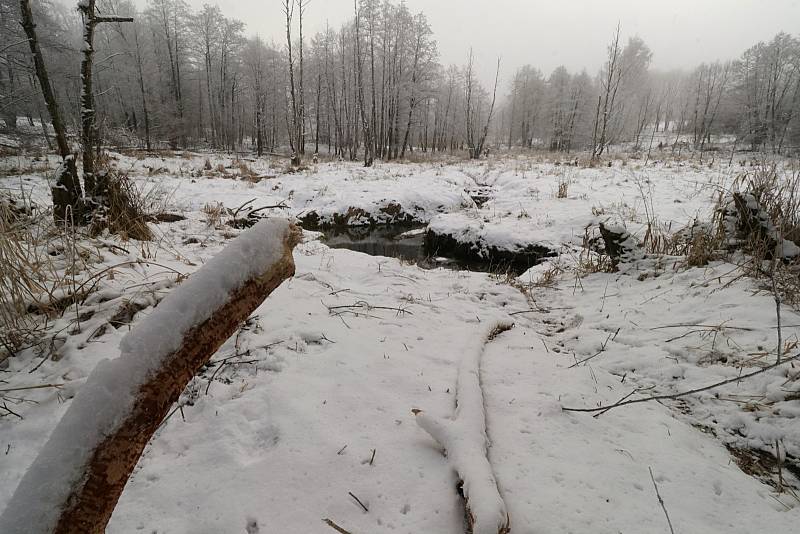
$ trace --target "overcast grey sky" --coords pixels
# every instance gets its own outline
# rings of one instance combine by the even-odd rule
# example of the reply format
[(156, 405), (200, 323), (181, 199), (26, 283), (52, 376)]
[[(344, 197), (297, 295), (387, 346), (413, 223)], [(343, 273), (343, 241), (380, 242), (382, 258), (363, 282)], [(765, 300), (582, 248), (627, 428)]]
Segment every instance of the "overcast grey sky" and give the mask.
[[(526, 63), (539, 67), (546, 75), (561, 63), (573, 72), (586, 68), (593, 75), (603, 61), (606, 46), (616, 25), (620, 21), (624, 36), (639, 34), (654, 52), (653, 67), (661, 69), (690, 67), (704, 61), (735, 58), (748, 47), (760, 40), (767, 40), (779, 31), (800, 35), (800, 0), (406, 0), (409, 10), (425, 12), (435, 34), (443, 63), (465, 63), (470, 45), (474, 48), (484, 80), (493, 78), (496, 56), (502, 56), (501, 76), (507, 80), (516, 68)], [(224, 13), (245, 22), (249, 33), (282, 43), (281, 0), (216, 0)], [(353, 14), (353, 0), (312, 0), (306, 16), (307, 35), (323, 30), (327, 20), (334, 28)], [(188, 0), (195, 8), (214, 0)], [(146, 0), (137, 0), (143, 6)]]

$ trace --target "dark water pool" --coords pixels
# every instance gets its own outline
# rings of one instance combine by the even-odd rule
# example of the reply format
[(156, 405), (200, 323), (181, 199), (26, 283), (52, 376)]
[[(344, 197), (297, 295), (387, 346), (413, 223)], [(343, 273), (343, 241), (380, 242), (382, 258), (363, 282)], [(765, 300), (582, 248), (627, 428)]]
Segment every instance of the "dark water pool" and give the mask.
[(331, 228), (323, 231), (323, 240), (330, 248), (342, 248), (356, 251), (375, 256), (392, 257), (415, 263), (425, 269), (442, 267), (458, 270), (464, 270), (488, 272), (504, 272), (508, 270), (523, 272), (527, 266), (521, 269), (507, 261), (501, 262), (480, 261), (440, 251), (430, 240), (426, 242), (425, 226), (389, 225), (385, 226)]
[(457, 260), (447, 258), (432, 258), (425, 246), (424, 226), (388, 225), (390, 226), (373, 226), (334, 228), (323, 231), (324, 236), (323, 240), (330, 248), (342, 248), (356, 251), (375, 256), (392, 257), (415, 263), (424, 268), (433, 268), (441, 266), (451, 266), (459, 269)]

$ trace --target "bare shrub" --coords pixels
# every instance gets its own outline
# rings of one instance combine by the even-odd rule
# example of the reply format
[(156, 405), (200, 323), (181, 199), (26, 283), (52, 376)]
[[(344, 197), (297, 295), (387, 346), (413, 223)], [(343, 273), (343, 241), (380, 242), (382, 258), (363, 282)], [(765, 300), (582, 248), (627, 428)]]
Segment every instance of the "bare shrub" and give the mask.
[(768, 215), (773, 224), (778, 227), (784, 238), (796, 242), (800, 242), (800, 168), (788, 169), (784, 172), (780, 165), (775, 162), (762, 161), (757, 165), (738, 175), (733, 185), (733, 190), (742, 190), (752, 194), (758, 204)]
[(562, 199), (567, 198), (570, 181), (568, 177), (560, 177), (558, 183), (557, 198)]
[(540, 276), (532, 283), (533, 287), (547, 288), (556, 286), (559, 280), (559, 276), (565, 271), (558, 263), (551, 263), (548, 269), (542, 272)]
[(614, 272), (616, 268), (614, 261), (605, 249), (603, 238), (600, 234), (598, 226), (590, 225), (586, 227), (579, 256), (577, 257), (576, 277), (581, 277), (591, 273), (603, 272), (607, 273)]
[(118, 235), (124, 239), (133, 239), (147, 242), (153, 238), (153, 234), (147, 223), (151, 218), (149, 207), (148, 197), (143, 195), (132, 183), (125, 174), (115, 171), (111, 171), (106, 174), (104, 197), (105, 204), (93, 219), (91, 228), (92, 234), (96, 235), (107, 229), (112, 233)]
[(746, 260), (740, 264), (745, 274), (761, 281), (764, 290), (774, 294), (777, 301), (786, 303), (796, 308), (800, 305), (800, 257), (781, 257), (779, 250), (785, 250), (783, 240), (800, 243), (800, 171), (796, 166), (786, 170), (780, 163), (761, 160), (740, 174), (734, 182), (730, 198), (721, 195), (717, 212), (718, 223), (731, 238), (730, 231), (738, 232), (736, 243), (747, 253)]
[(221, 226), (221, 221), (222, 217), (225, 212), (224, 204), (217, 202), (213, 203), (207, 203), (203, 206), (202, 211), (204, 215), (207, 226), (210, 227), (217, 228)]

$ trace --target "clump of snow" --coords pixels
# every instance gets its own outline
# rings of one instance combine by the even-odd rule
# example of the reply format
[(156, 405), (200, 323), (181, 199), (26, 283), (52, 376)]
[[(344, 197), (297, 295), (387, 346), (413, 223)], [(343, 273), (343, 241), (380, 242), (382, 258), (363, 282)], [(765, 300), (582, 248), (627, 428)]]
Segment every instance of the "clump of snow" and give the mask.
[(246, 231), (162, 301), (160, 305), (121, 340), (121, 356), (113, 360), (103, 360), (94, 369), (34, 462), (24, 476), (0, 519), (0, 532), (51, 532), (60, 514), (60, 508), (76, 484), (81, 484), (80, 478), (96, 447), (117, 428), (131, 408), (141, 385), (160, 368), (164, 359), (180, 347), (185, 333), (211, 316), (214, 311), (229, 301), (230, 294), (252, 278), (261, 274), (282, 256), (289, 221), (282, 219), (265, 219)]

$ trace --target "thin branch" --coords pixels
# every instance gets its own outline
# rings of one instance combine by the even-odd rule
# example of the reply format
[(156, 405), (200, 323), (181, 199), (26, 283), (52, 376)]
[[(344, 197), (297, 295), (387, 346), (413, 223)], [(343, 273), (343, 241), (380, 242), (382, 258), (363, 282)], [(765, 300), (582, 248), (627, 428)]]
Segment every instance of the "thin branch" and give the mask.
[(792, 357), (744, 375), (722, 381), (706, 386), (674, 394), (657, 395), (655, 396), (630, 400), (621, 400), (611, 405), (605, 407), (587, 408), (576, 408), (562, 407), (563, 411), (592, 413), (597, 412), (606, 412), (617, 407), (656, 400), (667, 400), (674, 399), (689, 395), (714, 389), (731, 383), (735, 383), (763, 373), (790, 362), (800, 359), (800, 353)]
[(367, 506), (354, 494), (352, 492), (348, 492), (349, 495), (363, 508), (365, 512), (369, 512), (369, 510)]
[(326, 518), (322, 520), (329, 526), (341, 534), (352, 534), (351, 532), (341, 527), (335, 523), (335, 522), (328, 518)]
[(653, 483), (658, 500), (658, 501), (662, 508), (666, 517), (671, 534), (674, 534), (674, 530), (667, 510), (664, 502), (661, 496), (656, 482), (653, 473), (652, 468), (648, 467), (650, 474), (651, 479)]
[(50, 388), (59, 388), (64, 386), (64, 384), (44, 384), (42, 385), (31, 386), (23, 387), (19, 387), (3, 389), (0, 389), (0, 393), (4, 393), (16, 391), (20, 391), (37, 389)]

